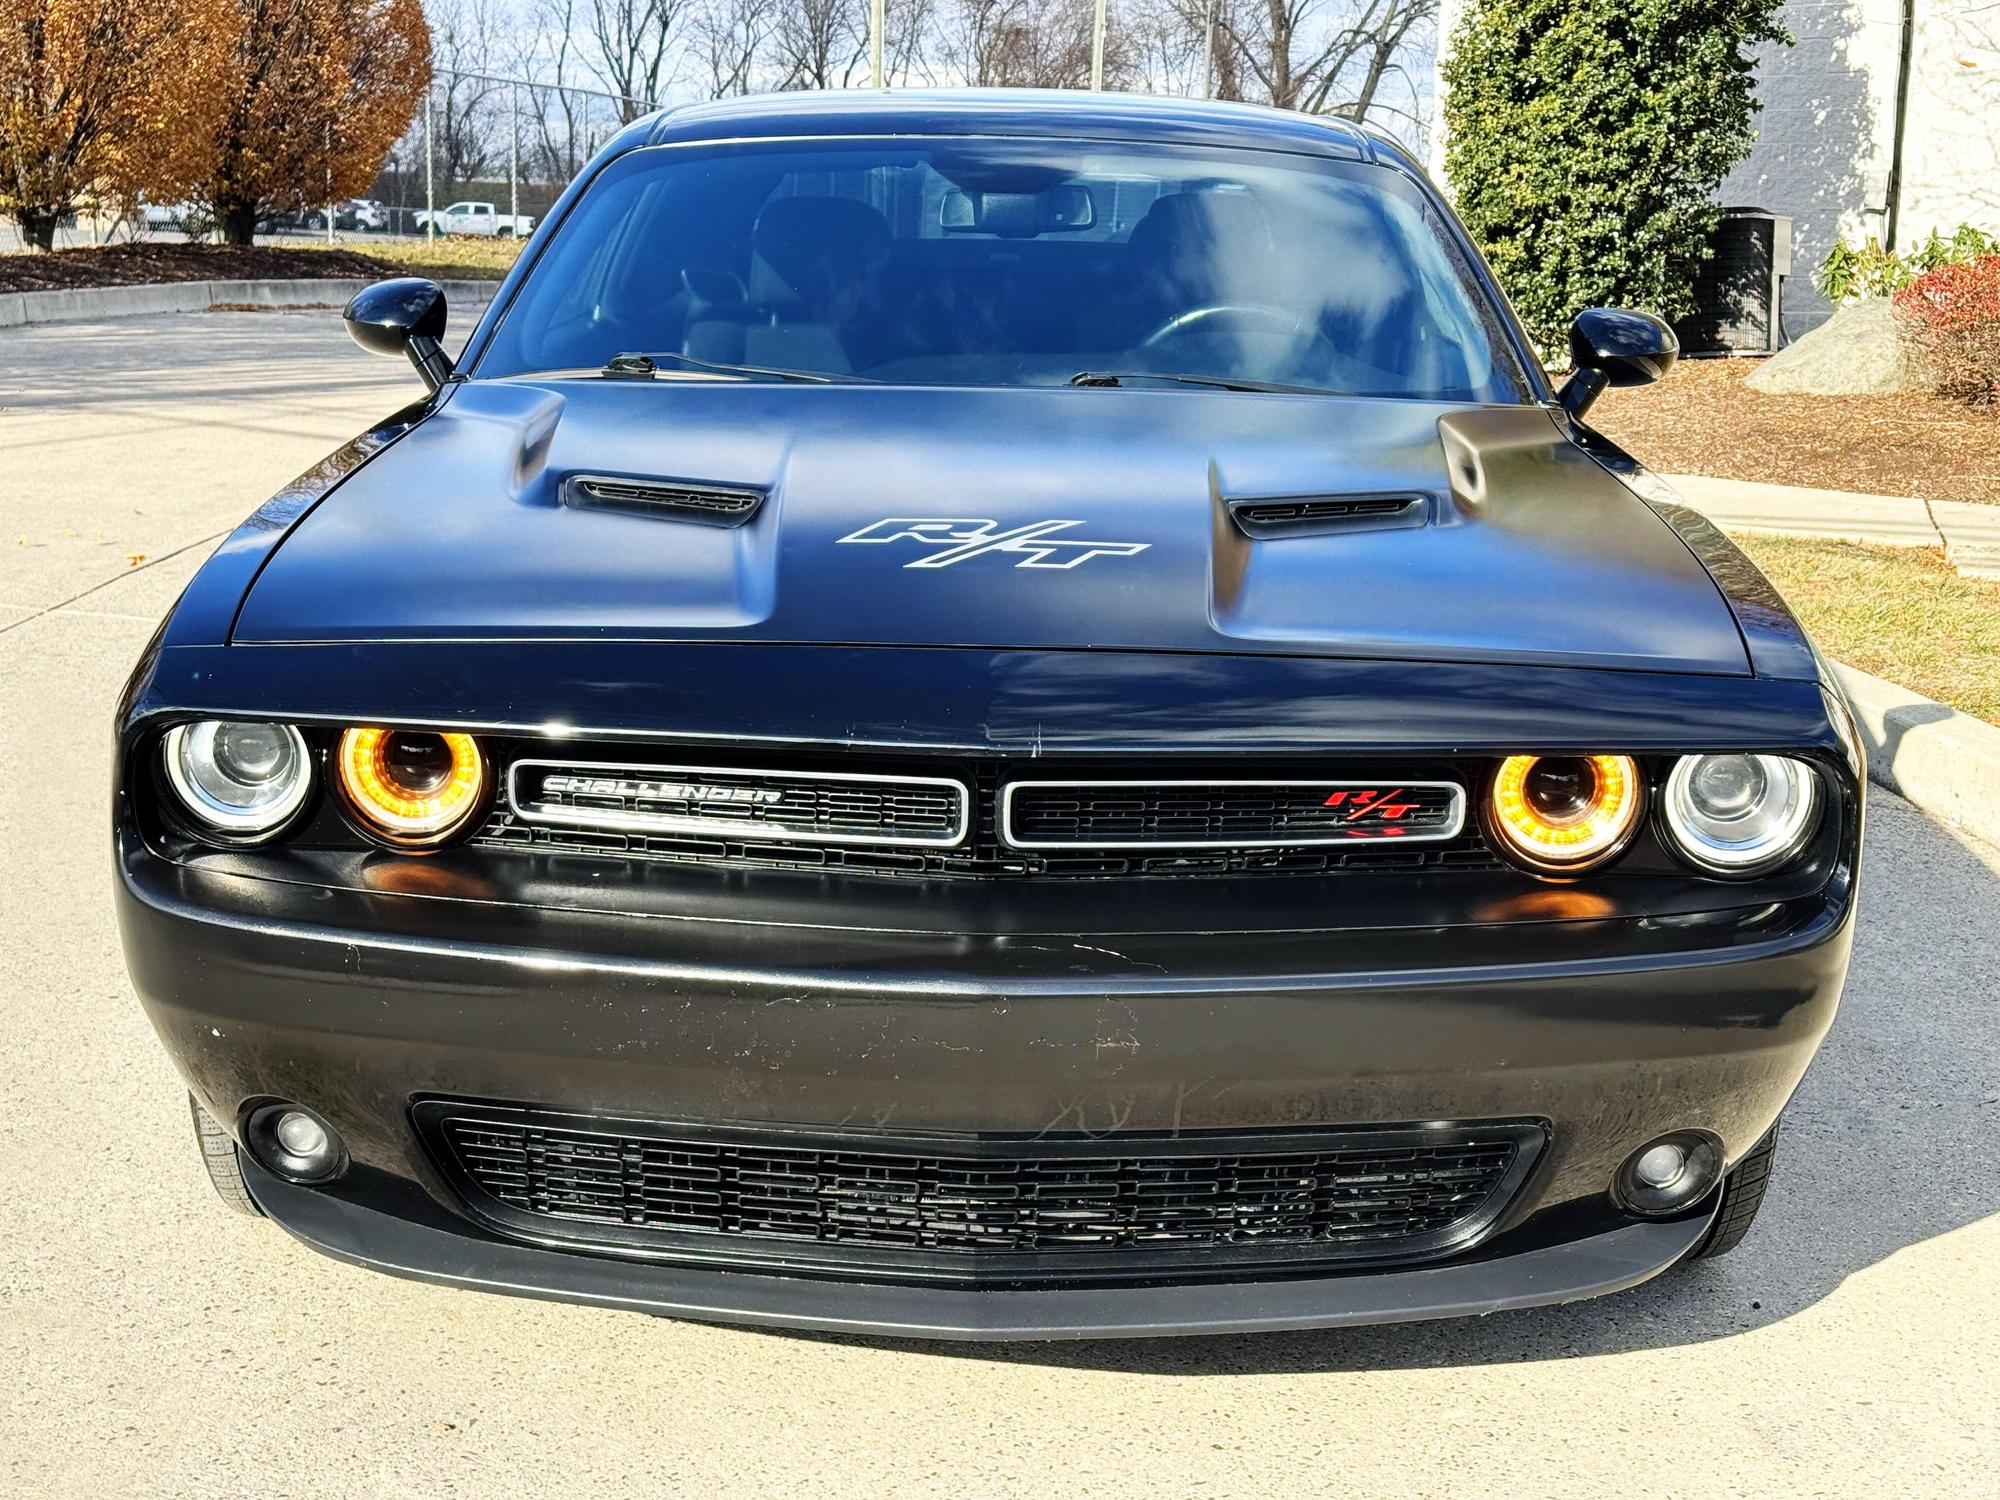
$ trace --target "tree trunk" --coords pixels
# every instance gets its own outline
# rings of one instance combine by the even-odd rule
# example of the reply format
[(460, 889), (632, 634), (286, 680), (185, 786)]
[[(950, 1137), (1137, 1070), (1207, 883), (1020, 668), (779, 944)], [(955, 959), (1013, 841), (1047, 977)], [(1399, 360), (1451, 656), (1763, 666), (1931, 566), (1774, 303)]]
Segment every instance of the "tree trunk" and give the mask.
[(246, 246), (253, 244), (258, 216), (258, 205), (237, 203), (227, 204), (219, 203), (215, 205), (217, 226), (224, 244)]
[(34, 249), (46, 252), (53, 250), (55, 232), (64, 214), (61, 208), (35, 207), (22, 206), (14, 212), (24, 242)]

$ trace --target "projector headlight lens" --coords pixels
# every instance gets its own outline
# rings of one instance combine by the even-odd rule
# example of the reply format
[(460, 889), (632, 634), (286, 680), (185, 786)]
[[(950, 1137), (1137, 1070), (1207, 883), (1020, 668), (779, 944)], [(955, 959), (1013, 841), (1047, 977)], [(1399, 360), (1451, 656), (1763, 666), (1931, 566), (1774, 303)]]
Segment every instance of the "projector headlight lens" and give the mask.
[(1495, 775), (1488, 799), (1489, 826), (1519, 862), (1546, 873), (1573, 873), (1607, 860), (1624, 847), (1638, 826), (1643, 808), (1643, 787), (1636, 763), (1630, 757), (1609, 755), (1536, 756), (1516, 754), (1503, 761)]
[(340, 785), (350, 807), (367, 828), (386, 841), (409, 846), (436, 844), (460, 828), (479, 807), (486, 784), (485, 760), (471, 735), (358, 726), (342, 733), (337, 756)]
[(1820, 778), (1810, 765), (1792, 757), (1735, 753), (1683, 757), (1668, 776), (1663, 803), (1665, 821), (1672, 843), (1687, 860), (1710, 873), (1739, 876), (1767, 871), (1796, 856), (1816, 829), (1820, 806)]
[(287, 822), (305, 802), (311, 787), (311, 758), (300, 731), (288, 725), (250, 721), (206, 720), (174, 727), (164, 738), (162, 750), (166, 778), (187, 811), (205, 826), (245, 839), (268, 834)]

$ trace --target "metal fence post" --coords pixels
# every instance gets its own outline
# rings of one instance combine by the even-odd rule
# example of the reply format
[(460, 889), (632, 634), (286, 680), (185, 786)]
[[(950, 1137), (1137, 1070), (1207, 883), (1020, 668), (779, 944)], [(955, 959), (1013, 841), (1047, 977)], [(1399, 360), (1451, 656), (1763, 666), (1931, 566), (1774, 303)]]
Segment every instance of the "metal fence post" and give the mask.
[(424, 105), (425, 187), (426, 221), (425, 228), (427, 241), (434, 242), (436, 235), (436, 216), (433, 139), (433, 94), (435, 86), (435, 81), (427, 90)]

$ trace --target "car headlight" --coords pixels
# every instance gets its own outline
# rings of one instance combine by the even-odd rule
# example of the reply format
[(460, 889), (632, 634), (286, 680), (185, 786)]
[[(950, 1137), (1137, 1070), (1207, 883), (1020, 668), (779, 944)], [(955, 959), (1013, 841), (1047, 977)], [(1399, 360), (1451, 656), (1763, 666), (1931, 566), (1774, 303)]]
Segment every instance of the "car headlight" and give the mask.
[(311, 758), (302, 735), (290, 725), (254, 721), (204, 720), (171, 728), (161, 744), (166, 779), (189, 814), (204, 826), (244, 839), (268, 834), (287, 822), (304, 804), (312, 786)]
[(1602, 862), (1621, 851), (1639, 825), (1643, 808), (1643, 786), (1636, 763), (1630, 757), (1614, 755), (1516, 756), (1505, 758), (1495, 775), (1488, 796), (1488, 824), (1508, 852), (1528, 867), (1543, 873), (1574, 873)]
[(1672, 843), (1687, 860), (1710, 873), (1742, 876), (1770, 869), (1797, 855), (1817, 826), (1821, 779), (1807, 763), (1790, 757), (1759, 754), (1733, 753), (1685, 756), (1676, 763), (1666, 782), (1663, 818)]
[(339, 782), (348, 806), (367, 829), (388, 842), (415, 847), (440, 842), (461, 827), (481, 805), (486, 783), (484, 757), (470, 735), (359, 726), (342, 733), (336, 757)]

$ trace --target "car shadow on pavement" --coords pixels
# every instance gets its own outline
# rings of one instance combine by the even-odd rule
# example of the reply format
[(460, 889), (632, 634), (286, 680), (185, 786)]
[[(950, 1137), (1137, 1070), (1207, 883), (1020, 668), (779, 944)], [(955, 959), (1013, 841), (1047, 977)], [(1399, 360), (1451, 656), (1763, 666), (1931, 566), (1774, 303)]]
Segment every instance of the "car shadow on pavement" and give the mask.
[(1724, 1259), (1678, 1267), (1630, 1291), (1591, 1301), (1449, 1321), (1258, 1335), (1008, 1344), (880, 1341), (812, 1335), (833, 1342), (868, 1343), (993, 1362), (1159, 1375), (1340, 1372), (1506, 1364), (1694, 1344), (1751, 1331), (1807, 1309), (1890, 1256), (2000, 1211), (2000, 1028), (1993, 1024), (1994, 995), (2000, 991), (2000, 851), (1979, 855), (1899, 799), (1878, 795), (1871, 810), (1859, 935), (1841, 1014), (1789, 1110), (1771, 1193), (1747, 1241)]

